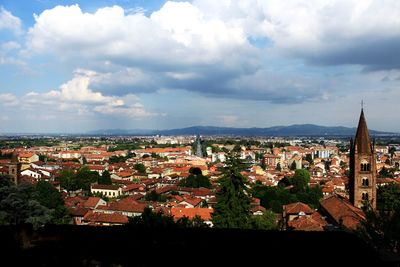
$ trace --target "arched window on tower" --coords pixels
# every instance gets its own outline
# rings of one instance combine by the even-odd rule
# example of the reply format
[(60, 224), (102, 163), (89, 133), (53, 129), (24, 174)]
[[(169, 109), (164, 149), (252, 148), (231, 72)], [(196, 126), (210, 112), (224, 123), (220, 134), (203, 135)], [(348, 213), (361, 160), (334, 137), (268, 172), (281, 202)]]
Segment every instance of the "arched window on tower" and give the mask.
[(363, 192), (362, 195), (362, 200), (367, 201), (368, 201), (369, 197), (367, 192)]
[(369, 182), (368, 178), (362, 178), (362, 186), (369, 186)]
[(363, 160), (360, 165), (360, 171), (370, 171), (371, 169), (371, 167), (370, 162), (369, 164), (367, 160)]

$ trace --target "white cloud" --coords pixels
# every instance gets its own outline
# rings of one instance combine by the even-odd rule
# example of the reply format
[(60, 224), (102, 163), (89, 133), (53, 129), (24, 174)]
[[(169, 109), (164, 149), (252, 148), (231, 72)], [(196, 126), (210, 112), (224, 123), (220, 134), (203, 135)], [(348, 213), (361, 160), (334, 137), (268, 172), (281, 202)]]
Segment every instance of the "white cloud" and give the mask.
[[(45, 107), (49, 113), (53, 112), (70, 113), (77, 115), (83, 116), (99, 114), (104, 114), (116, 116), (124, 116), (137, 119), (141, 119), (147, 117), (162, 115), (162, 114), (147, 111), (144, 106), (140, 103), (140, 99), (137, 96), (130, 94), (123, 97), (110, 96), (106, 96), (99, 92), (94, 91), (90, 89), (91, 79), (100, 75), (90, 70), (78, 69), (75, 73), (74, 77), (69, 81), (61, 85), (59, 90), (52, 90), (44, 93), (30, 92), (24, 95), (21, 100), (21, 108), (34, 111)], [(13, 100), (15, 96), (8, 94), (0, 95), (0, 99), (8, 100)]]
[(0, 54), (0, 65), (10, 65), (20, 67), (23, 69), (25, 69), (27, 68), (26, 63), (18, 59), (11, 57), (3, 55)]
[(300, 0), (284, 1), (276, 0), (262, 1), (258, 0), (238, 1), (229, 0), (225, 1), (201, 0), (195, 0), (193, 4), (198, 7), (211, 18), (221, 18), (228, 24), (241, 25), (248, 36), (253, 37), (266, 37), (273, 43), (274, 50), (269, 52), (280, 52), (286, 55), (299, 57), (315, 63), (330, 64), (355, 64), (385, 68), (400, 68), (398, 63), (400, 51), (400, 18), (399, 14), (400, 2), (396, 0), (368, 0), (364, 1), (354, 0)]
[(18, 43), (14, 41), (10, 41), (8, 42), (2, 43), (0, 46), (2, 50), (7, 51), (13, 50), (21, 48), (21, 45)]
[[(69, 61), (76, 68), (83, 67), (81, 62), (90, 62), (95, 72), (85, 73), (64, 84), (58, 92), (64, 100), (101, 106), (111, 114), (116, 111), (105, 104), (112, 103), (116, 106), (125, 107), (126, 103), (121, 102), (121, 96), (131, 93), (153, 93), (163, 89), (181, 89), (221, 97), (264, 100), (276, 103), (298, 103), (310, 100), (326, 100), (337, 91), (332, 91), (334, 78), (308, 76), (296, 73), (298, 69), (304, 70), (304, 65), (286, 71), (279, 65), (289, 65), (299, 58), (311, 63), (331, 65), (350, 64), (360, 65), (378, 69), (400, 68), (400, 18), (397, 13), (400, 8), (398, 1), (317, 0), (269, 1), (253, 0), (242, 1), (226, 0), (196, 0), (191, 3), (185, 2), (167, 2), (158, 10), (147, 16), (141, 11), (129, 11), (117, 6), (101, 8), (92, 13), (84, 12), (78, 5), (53, 7), (35, 16), (35, 24), (29, 29), (26, 52), (53, 55), (58, 59)], [(268, 46), (260, 45), (256, 40), (264, 40)]]
[(20, 34), (22, 32), (21, 27), (21, 20), (17, 17), (13, 16), (10, 12), (6, 10), (2, 7), (0, 5), (0, 30), (5, 29), (11, 30), (12, 31), (16, 34)]
[(16, 96), (10, 93), (2, 93), (4, 94), (0, 94), (0, 104), (6, 106), (14, 106), (18, 105), (19, 102)]
[(125, 14), (123, 9), (118, 6), (108, 7), (99, 9), (94, 13), (84, 13), (78, 5), (68, 6), (58, 6), (35, 16), (36, 23), (29, 31), (28, 50), (40, 53), (47, 53), (52, 52), (62, 58), (78, 58), (85, 57), (95, 60), (107, 60), (132, 67), (138, 64), (142, 69), (165, 70), (170, 71), (177, 68), (181, 69), (188, 66), (201, 66), (213, 64), (220, 64), (222, 68), (238, 68), (232, 65), (232, 61), (240, 61), (242, 65), (254, 65), (253, 60), (248, 61), (246, 56), (255, 53), (247, 41), (241, 28), (226, 25), (222, 20), (215, 19), (207, 20), (199, 9), (188, 3), (167, 2), (160, 10), (147, 17), (141, 13)]

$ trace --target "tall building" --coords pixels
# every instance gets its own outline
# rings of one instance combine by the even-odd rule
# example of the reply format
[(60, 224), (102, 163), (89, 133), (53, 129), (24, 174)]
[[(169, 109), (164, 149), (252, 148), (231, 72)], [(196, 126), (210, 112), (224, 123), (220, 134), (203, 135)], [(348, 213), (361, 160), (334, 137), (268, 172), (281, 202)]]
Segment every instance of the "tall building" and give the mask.
[(203, 157), (202, 147), (200, 137), (201, 136), (197, 135), (196, 142), (197, 142), (196, 155), (198, 157)]
[(350, 163), (349, 186), (349, 194), (350, 202), (356, 207), (361, 208), (367, 200), (375, 210), (376, 206), (376, 156), (374, 147), (374, 143), (371, 142), (363, 110), (362, 108), (357, 130), (354, 140), (350, 140)]
[(13, 182), (17, 185), (19, 184), (21, 169), (21, 164), (18, 160), (18, 158), (15, 152), (12, 155), (12, 157), (10, 162), (8, 165), (8, 173), (11, 178), (12, 178)]

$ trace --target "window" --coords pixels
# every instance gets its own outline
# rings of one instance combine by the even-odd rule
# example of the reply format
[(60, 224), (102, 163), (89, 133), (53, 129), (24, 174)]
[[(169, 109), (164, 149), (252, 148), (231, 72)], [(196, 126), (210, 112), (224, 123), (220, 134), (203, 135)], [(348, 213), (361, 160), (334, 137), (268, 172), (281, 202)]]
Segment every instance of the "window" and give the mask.
[(366, 200), (367, 201), (369, 197), (368, 198), (368, 193), (367, 192), (363, 192), (362, 195), (362, 200)]
[(371, 170), (371, 166), (370, 163), (361, 163), (360, 168), (361, 171), (369, 171)]
[(368, 178), (362, 178), (362, 186), (369, 186), (369, 182)]
[(113, 196), (115, 196), (115, 192), (113, 192)]

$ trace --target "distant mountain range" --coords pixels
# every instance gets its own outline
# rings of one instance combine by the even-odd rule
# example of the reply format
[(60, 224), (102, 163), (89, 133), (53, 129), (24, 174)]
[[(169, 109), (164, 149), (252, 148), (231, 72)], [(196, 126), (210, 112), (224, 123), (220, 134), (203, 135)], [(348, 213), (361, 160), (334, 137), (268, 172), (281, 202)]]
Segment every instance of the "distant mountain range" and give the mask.
[[(299, 125), (281, 126), (277, 126), (265, 128), (240, 128), (226, 127), (204, 126), (195, 126), (191, 127), (165, 130), (157, 130), (135, 129), (130, 130), (120, 129), (106, 129), (87, 132), (90, 135), (171, 135), (169, 136), (176, 135), (223, 135), (246, 136), (351, 136), (355, 134), (357, 128), (352, 128), (340, 126), (329, 127), (310, 124), (297, 124)], [(370, 135), (396, 135), (399, 133), (385, 132), (373, 130), (369, 130)]]

